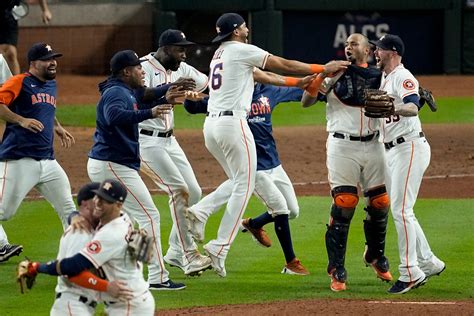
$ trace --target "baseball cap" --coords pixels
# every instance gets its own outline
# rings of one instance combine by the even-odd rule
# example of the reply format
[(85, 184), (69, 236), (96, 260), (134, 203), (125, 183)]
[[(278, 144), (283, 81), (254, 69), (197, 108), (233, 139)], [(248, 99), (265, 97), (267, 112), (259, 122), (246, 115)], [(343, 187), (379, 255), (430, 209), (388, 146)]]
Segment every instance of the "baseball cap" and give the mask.
[(245, 21), (239, 14), (233, 13), (225, 13), (219, 17), (216, 23), (217, 36), (212, 40), (213, 43), (218, 42), (224, 39), (230, 35), (236, 29), (242, 25)]
[(100, 185), (98, 189), (92, 190), (96, 195), (105, 200), (111, 203), (120, 202), (124, 202), (127, 195), (127, 191), (124, 185), (118, 181), (113, 179), (105, 179)]
[(51, 45), (44, 43), (35, 43), (29, 50), (27, 55), (28, 61), (29, 62), (39, 60), (48, 60), (52, 58), (60, 57), (63, 55), (60, 53), (56, 53), (58, 52), (53, 51)]
[(95, 195), (96, 194), (92, 191), (94, 190), (98, 190), (101, 183), (97, 182), (91, 182), (81, 187), (77, 195), (77, 204), (80, 206), (82, 202), (88, 200), (92, 199)]
[(140, 63), (147, 60), (145, 59), (139, 59), (137, 53), (132, 50), (123, 50), (113, 54), (115, 55), (111, 58), (110, 63), (111, 71), (115, 73), (129, 66), (136, 66), (140, 64), (142, 64)]
[(195, 43), (187, 40), (185, 35), (182, 31), (173, 29), (167, 29), (160, 35), (159, 42), (159, 47), (170, 45), (180, 46), (184, 46), (195, 45)]
[(399, 36), (390, 34), (384, 34), (379, 40), (373, 41), (368, 41), (372, 44), (385, 50), (390, 50), (394, 51), (398, 53), (398, 55), (403, 56), (405, 48), (402, 40)]

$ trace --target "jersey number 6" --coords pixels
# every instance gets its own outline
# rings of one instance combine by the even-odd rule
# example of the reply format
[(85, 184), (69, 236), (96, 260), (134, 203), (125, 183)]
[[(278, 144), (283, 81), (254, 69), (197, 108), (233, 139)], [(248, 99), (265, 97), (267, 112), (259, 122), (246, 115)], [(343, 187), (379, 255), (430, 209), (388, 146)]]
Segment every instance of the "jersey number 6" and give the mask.
[(211, 86), (213, 90), (216, 90), (220, 88), (222, 84), (222, 76), (219, 72), (223, 70), (223, 63), (219, 63), (215, 65), (212, 71), (211, 80)]

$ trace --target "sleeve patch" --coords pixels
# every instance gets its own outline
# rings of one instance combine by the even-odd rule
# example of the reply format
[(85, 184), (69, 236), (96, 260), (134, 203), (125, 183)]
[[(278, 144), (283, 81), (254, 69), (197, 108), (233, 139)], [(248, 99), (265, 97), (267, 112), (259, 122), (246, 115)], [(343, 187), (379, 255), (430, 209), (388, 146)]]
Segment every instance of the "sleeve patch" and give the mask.
[(410, 79), (406, 79), (403, 83), (403, 87), (407, 90), (414, 90), (415, 88), (415, 83)]
[(98, 254), (101, 250), (101, 245), (99, 241), (91, 241), (87, 246), (87, 252), (91, 253), (92, 254)]

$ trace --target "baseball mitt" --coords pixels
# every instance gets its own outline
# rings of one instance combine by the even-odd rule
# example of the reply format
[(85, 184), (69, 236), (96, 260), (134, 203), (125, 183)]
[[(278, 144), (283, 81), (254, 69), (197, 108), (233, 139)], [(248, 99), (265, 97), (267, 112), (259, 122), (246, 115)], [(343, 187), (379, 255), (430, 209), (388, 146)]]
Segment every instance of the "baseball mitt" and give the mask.
[(388, 117), (394, 114), (394, 99), (388, 95), (386, 91), (375, 89), (364, 89), (364, 98), (365, 102), (364, 107), (364, 112), (365, 116), (373, 118), (381, 118)]
[(37, 263), (35, 263), (31, 262), (27, 257), (26, 259), (20, 262), (17, 267), (17, 282), (18, 282), (20, 286), (20, 290), (22, 294), (25, 293), (25, 289), (31, 289), (34, 285), (37, 274), (36, 267), (37, 267)]
[(423, 88), (420, 85), (419, 89), (420, 101), (419, 101), (421, 106), (423, 106), (425, 103), (428, 104), (428, 105), (432, 112), (436, 112), (437, 111), (437, 107), (434, 96), (433, 96), (431, 91)]
[(148, 263), (151, 260), (153, 249), (154, 238), (147, 235), (146, 231), (142, 229), (132, 231), (128, 244), (128, 250), (130, 254), (135, 260), (140, 261), (144, 263)]

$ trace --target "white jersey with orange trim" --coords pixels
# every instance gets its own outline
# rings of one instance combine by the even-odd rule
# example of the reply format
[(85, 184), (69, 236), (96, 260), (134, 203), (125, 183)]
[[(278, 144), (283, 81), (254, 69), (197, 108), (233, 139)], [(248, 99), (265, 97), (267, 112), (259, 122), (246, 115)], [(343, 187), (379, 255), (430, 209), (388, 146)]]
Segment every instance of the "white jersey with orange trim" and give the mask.
[(208, 107), (209, 112), (229, 111), (232, 110), (236, 111), (249, 112), (251, 104), (254, 84), (253, 75), (254, 67), (265, 68), (266, 61), (270, 55), (267, 51), (261, 49), (253, 45), (234, 41), (228, 41), (222, 43), (216, 51), (210, 64), (209, 98)]
[[(133, 225), (128, 215), (123, 212), (120, 216), (101, 227), (99, 226), (93, 238), (80, 252), (83, 255), (93, 264), (96, 269), (100, 269), (104, 274), (108, 281), (112, 281), (123, 280), (127, 282), (127, 286), (133, 293), (136, 298), (148, 290), (149, 285), (144, 279), (142, 265), (132, 258), (127, 248), (130, 235), (133, 229)], [(116, 299), (109, 296), (105, 293), (101, 293), (101, 299), (105, 301), (116, 301)]]
[(341, 73), (334, 77), (325, 79), (321, 85), (320, 92), (327, 96), (326, 111), (326, 117), (327, 121), (326, 130), (330, 133), (336, 132), (359, 137), (364, 136), (371, 135), (377, 132), (379, 128), (379, 123), (377, 119), (369, 118), (364, 115), (362, 107), (350, 106), (345, 104), (337, 97), (332, 88), (344, 73)]
[[(386, 76), (385, 72), (382, 76), (380, 89), (386, 91), (389, 95), (395, 99), (394, 104), (403, 104), (403, 99), (407, 96), (414, 94), (418, 95), (419, 84), (410, 71), (405, 68), (402, 63)], [(399, 137), (414, 134), (418, 134), (422, 131), (419, 116), (414, 116), (408, 117), (396, 115), (391, 115), (393, 116), (383, 119), (383, 126), (380, 138), (382, 142), (391, 142)]]
[[(202, 91), (206, 89), (208, 80), (207, 76), (184, 62), (181, 62), (179, 67), (176, 71), (166, 70), (156, 58), (151, 53), (141, 58), (147, 59), (142, 64), (142, 68), (145, 72), (145, 86), (153, 88), (161, 85), (175, 82), (180, 78), (192, 78), (196, 83), (196, 91)], [(140, 123), (139, 124), (139, 128), (143, 128), (149, 130), (158, 130), (161, 132), (166, 132), (174, 128), (174, 111), (170, 111), (169, 113), (160, 117), (146, 120)]]

